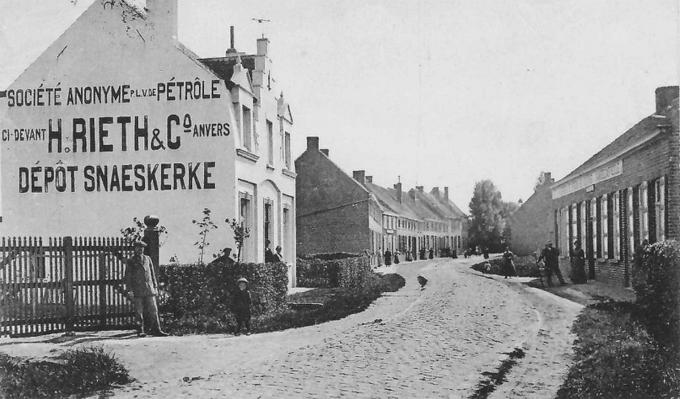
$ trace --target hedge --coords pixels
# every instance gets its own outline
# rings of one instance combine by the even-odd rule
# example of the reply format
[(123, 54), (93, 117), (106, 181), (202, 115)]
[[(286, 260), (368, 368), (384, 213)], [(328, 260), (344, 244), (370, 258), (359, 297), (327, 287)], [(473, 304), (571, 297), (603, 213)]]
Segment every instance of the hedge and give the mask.
[(245, 263), (238, 264), (226, 259), (220, 259), (207, 265), (161, 265), (158, 281), (164, 285), (160, 301), (160, 312), (165, 313), (170, 313), (177, 317), (181, 317), (188, 314), (199, 314), (208, 315), (223, 314), (230, 311), (233, 295), (238, 290), (236, 280), (242, 277), (248, 279), (252, 300), (251, 312), (255, 315), (285, 306), (288, 281), (287, 273), (288, 269), (284, 263), (269, 263), (265, 264)]
[[(539, 269), (536, 263), (536, 257), (532, 255), (527, 256), (516, 256), (513, 260), (517, 272), (517, 276), (522, 277), (540, 277)], [(503, 275), (503, 258), (492, 258), (494, 259), (489, 259), (471, 266), (474, 270), (491, 274)], [(488, 261), (491, 266), (491, 272), (484, 271), (484, 264)]]
[(316, 258), (298, 258), (296, 263), (297, 277), (297, 285), (301, 287), (330, 288), (339, 287), (351, 289), (364, 287), (373, 273), (370, 263), (370, 258), (366, 256), (359, 257), (348, 257), (340, 259), (332, 259), (328, 260)]
[(632, 271), (632, 282), (636, 295), (636, 303), (640, 308), (643, 320), (649, 331), (660, 344), (680, 348), (680, 243), (674, 240), (654, 244), (637, 252)]
[(680, 365), (678, 357), (674, 350), (659, 347), (638, 319), (639, 311), (637, 304), (622, 302), (605, 302), (587, 306), (574, 323), (572, 331), (577, 337), (574, 343), (574, 362), (562, 386), (557, 393), (557, 399), (583, 398), (650, 399), (677, 398), (680, 393)]

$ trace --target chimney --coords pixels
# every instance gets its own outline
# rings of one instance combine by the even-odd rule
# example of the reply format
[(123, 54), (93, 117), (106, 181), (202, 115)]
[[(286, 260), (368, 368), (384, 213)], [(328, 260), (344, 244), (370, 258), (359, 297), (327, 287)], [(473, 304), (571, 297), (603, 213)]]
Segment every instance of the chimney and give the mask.
[(307, 150), (318, 151), (319, 149), (319, 137), (307, 137)]
[(148, 18), (154, 26), (156, 33), (156, 37), (159, 39), (166, 39), (177, 40), (178, 28), (178, 0), (146, 0), (146, 9), (148, 14)]
[(425, 191), (424, 190), (424, 186), (416, 186), (416, 189), (421, 192)]
[(268, 49), (269, 41), (267, 38), (263, 37), (257, 39), (257, 55), (260, 56), (267, 56), (268, 54)]
[(234, 26), (230, 26), (230, 47), (227, 49), (226, 54), (228, 55), (231, 53), (235, 53), (237, 52), (235, 48), (235, 39)]
[(361, 184), (364, 185), (366, 181), (365, 174), (365, 170), (356, 170), (358, 171), (353, 171), (353, 178)]
[(449, 202), (449, 189), (448, 187), (444, 187), (444, 197), (445, 201)]
[(399, 182), (393, 185), (396, 192), (397, 197), (397, 201), (400, 203), (402, 203), (402, 184), (403, 183)]
[(414, 202), (416, 199), (416, 190), (412, 189), (408, 191), (409, 195), (412, 199)]
[(659, 115), (663, 114), (665, 111), (671, 104), (674, 99), (678, 98), (680, 90), (678, 86), (667, 86), (665, 87), (660, 87), (655, 90), (656, 102), (656, 114)]
[(439, 187), (433, 187), (433, 188), (431, 192), (438, 200), (440, 196), (440, 194)]
[(367, 183), (371, 183), (371, 184), (373, 183), (372, 176), (366, 176), (365, 178)]
[(324, 155), (325, 153), (326, 157), (329, 157), (329, 149), (322, 149), (320, 150)]

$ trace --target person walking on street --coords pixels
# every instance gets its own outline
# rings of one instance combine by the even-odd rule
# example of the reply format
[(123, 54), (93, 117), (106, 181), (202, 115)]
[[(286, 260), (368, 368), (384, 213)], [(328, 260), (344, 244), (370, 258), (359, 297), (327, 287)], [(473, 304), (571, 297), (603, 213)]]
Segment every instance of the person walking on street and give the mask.
[(138, 241), (134, 243), (134, 255), (130, 258), (126, 260), (126, 268), (124, 278), (127, 289), (134, 303), (135, 314), (138, 325), (138, 336), (142, 337), (146, 336), (145, 329), (144, 318), (145, 310), (152, 324), (150, 334), (157, 336), (167, 336), (168, 334), (162, 331), (160, 324), (156, 299), (158, 292), (158, 285), (153, 264), (151, 258), (143, 253), (147, 244), (142, 241)]
[(579, 240), (574, 241), (574, 248), (571, 255), (572, 276), (571, 277), (572, 281), (576, 284), (584, 284), (587, 282), (587, 278), (585, 270), (585, 255)]
[(238, 278), (237, 283), (238, 289), (234, 295), (233, 304), (233, 309), (237, 322), (237, 326), (235, 334), (236, 336), (240, 335), (241, 330), (245, 325), (246, 335), (250, 335), (250, 325), (251, 313), (250, 309), (251, 305), (251, 295), (248, 289), (248, 280), (245, 278)]
[(508, 246), (506, 246), (505, 250), (502, 256), (503, 258), (503, 274), (505, 279), (512, 276), (516, 275), (516, 271), (513, 260), (514, 254), (510, 251)]
[(552, 287), (552, 275), (553, 273), (557, 275), (558, 279), (562, 285), (566, 284), (562, 276), (559, 266), (558, 253), (556, 248), (554, 248), (552, 242), (548, 241), (545, 247), (542, 251), (538, 261), (539, 263), (542, 259), (545, 263), (546, 279), (549, 287)]

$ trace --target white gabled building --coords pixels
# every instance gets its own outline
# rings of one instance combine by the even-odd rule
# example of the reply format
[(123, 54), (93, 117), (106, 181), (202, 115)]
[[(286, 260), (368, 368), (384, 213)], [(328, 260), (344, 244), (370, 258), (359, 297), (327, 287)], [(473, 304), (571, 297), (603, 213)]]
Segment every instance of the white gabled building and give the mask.
[(287, 103), (271, 75), (267, 38), (257, 40), (257, 54), (247, 55), (230, 48), (225, 57), (202, 59), (177, 41), (177, 0), (147, 0), (144, 8), (126, 1), (97, 0), (0, 95), (0, 236), (116, 235), (135, 218), (155, 213), (169, 232), (165, 245), (161, 249), (161, 263), (176, 255), (183, 264), (196, 261), (198, 229), (191, 221), (202, 217), (203, 208), (209, 208), (219, 228), (209, 233), (205, 259), (225, 247), (235, 248), (231, 231), (223, 221), (227, 218), (241, 219), (252, 231), (244, 246), (244, 261), (264, 262), (265, 240), (270, 240), (272, 249), (281, 244), (285, 260), (291, 264), (290, 277), (294, 277), (295, 249), (295, 172), (290, 153), (293, 120)]

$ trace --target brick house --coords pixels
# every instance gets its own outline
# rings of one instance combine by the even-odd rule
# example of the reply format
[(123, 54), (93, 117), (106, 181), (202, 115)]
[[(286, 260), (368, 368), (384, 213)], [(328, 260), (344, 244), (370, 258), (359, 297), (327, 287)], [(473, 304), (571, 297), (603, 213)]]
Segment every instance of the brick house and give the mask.
[(448, 197), (448, 187), (442, 195), (436, 187), (432, 193), (425, 193), (422, 186), (404, 193), (401, 183), (395, 184), (393, 188), (385, 188), (373, 183), (372, 176), (367, 176), (365, 170), (354, 170), (351, 177), (330, 160), (328, 150), (319, 149), (318, 137), (307, 137), (307, 150), (295, 162), (297, 174), (297, 221), (298, 253), (302, 255), (335, 252), (360, 253), (366, 250), (374, 256), (373, 265), (380, 264), (384, 251), (399, 252), (401, 260), (418, 258), (418, 250), (433, 248), (437, 257), (446, 249), (453, 250), (464, 246), (465, 239), (466, 217)]
[(624, 286), (630, 286), (630, 272), (634, 251), (645, 238), (651, 243), (669, 238), (680, 239), (680, 138), (678, 118), (678, 86), (657, 88), (656, 93), (656, 112), (642, 120), (551, 187), (553, 220), (555, 228), (554, 238), (561, 253), (560, 267), (568, 274), (570, 245), (577, 239), (581, 241), (586, 254), (589, 278)]
[(550, 172), (544, 172), (541, 175), (533, 193), (517, 210), (512, 216), (510, 221), (511, 233), (511, 250), (518, 255), (526, 255), (538, 252), (543, 248), (547, 240), (552, 240), (555, 236), (554, 230), (552, 195), (551, 187), (554, 182)]
[(382, 239), (382, 208), (375, 197), (361, 182), (365, 177), (359, 174), (348, 175), (330, 159), (328, 150), (319, 150), (319, 137), (307, 137), (307, 149), (294, 161), (297, 172), (296, 186), (297, 198), (297, 253), (301, 255), (344, 252), (349, 253), (362, 253), (366, 250), (374, 256), (374, 263), (378, 262)]

